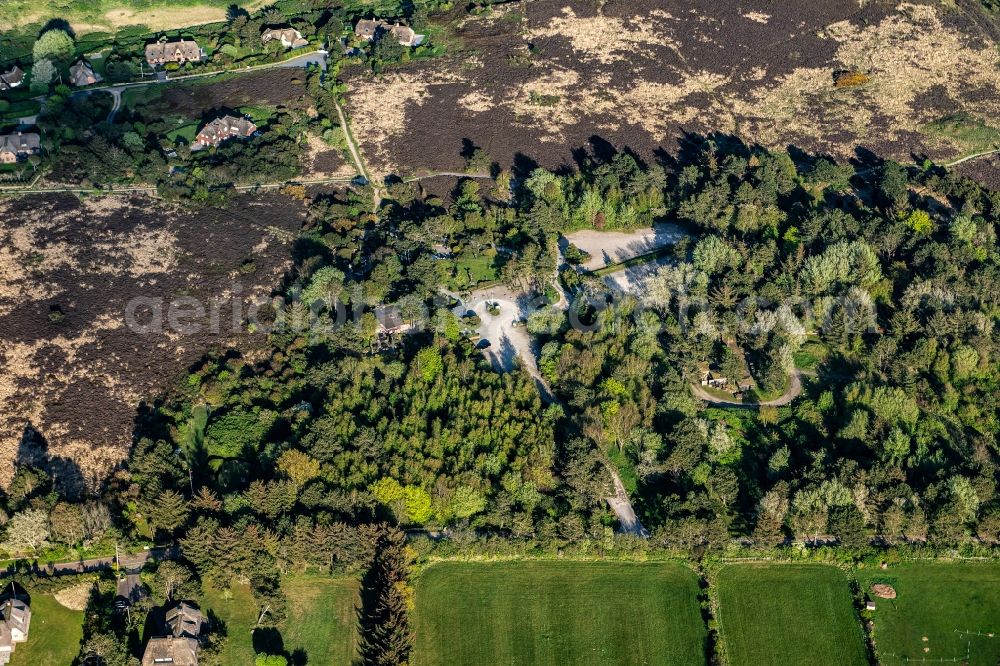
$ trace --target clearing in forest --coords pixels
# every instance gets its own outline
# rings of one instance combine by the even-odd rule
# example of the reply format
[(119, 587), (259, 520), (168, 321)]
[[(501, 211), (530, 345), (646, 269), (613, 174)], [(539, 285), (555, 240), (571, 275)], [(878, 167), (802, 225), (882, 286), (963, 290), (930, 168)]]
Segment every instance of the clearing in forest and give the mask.
[(646, 564), (562, 562), (517, 562), (509, 563), (437, 563), (422, 573), (416, 584), (413, 624), (416, 640), (412, 662), (415, 666), (479, 664), (535, 664), (540, 666), (570, 664), (669, 664), (678, 666), (704, 664), (706, 631), (699, 609), (697, 575), (683, 566), (668, 563)]
[(222, 666), (245, 666), (254, 662), (258, 653), (291, 655), (290, 663), (323, 664), (352, 664), (356, 654), (357, 638), (355, 609), (358, 605), (358, 580), (315, 574), (303, 574), (284, 577), (282, 587), (288, 599), (288, 618), (279, 629), (254, 629), (257, 619), (257, 606), (246, 586), (234, 584), (228, 592), (209, 589), (202, 600), (202, 609), (208, 609), (225, 623), (227, 638), (218, 662)]

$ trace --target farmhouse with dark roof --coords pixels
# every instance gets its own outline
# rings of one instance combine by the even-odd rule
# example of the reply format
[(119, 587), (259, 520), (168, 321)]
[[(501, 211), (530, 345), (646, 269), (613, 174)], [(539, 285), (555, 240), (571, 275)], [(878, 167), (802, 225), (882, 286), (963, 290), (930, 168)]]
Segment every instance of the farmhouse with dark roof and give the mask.
[(0, 91), (12, 89), (20, 85), (23, 81), (24, 77), (24, 71), (15, 65), (13, 68), (0, 74)]
[(95, 84), (101, 81), (102, 77), (95, 72), (89, 63), (81, 59), (72, 65), (69, 70), (70, 80), (70, 84), (77, 87)]

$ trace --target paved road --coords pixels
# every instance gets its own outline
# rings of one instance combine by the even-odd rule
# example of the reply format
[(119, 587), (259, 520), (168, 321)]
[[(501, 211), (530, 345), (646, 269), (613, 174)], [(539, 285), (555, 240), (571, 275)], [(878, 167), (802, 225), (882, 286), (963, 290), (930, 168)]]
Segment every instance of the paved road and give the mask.
[[(36, 575), (49, 576), (68, 575), (113, 569), (115, 562), (115, 557), (103, 557), (69, 562), (63, 562), (50, 565), (33, 565), (29, 570)], [(178, 546), (164, 546), (152, 548), (135, 553), (126, 554), (121, 557), (121, 565), (127, 576), (133, 576), (137, 577), (143, 566), (150, 559), (174, 559), (179, 556), (180, 550)], [(12, 563), (5, 568), (0, 569), (0, 578), (10, 577), (18, 571), (16, 565)]]
[[(325, 70), (328, 62), (328, 52), (324, 50), (316, 50), (278, 62), (225, 70), (174, 76), (155, 77), (147, 80), (99, 86), (95, 86), (73, 91), (72, 96), (87, 95), (96, 92), (106, 92), (112, 95), (114, 99), (113, 107), (107, 119), (109, 125), (121, 105), (121, 95), (124, 90), (131, 88), (180, 82), (194, 79), (210, 77), (228, 73), (246, 73), (278, 68), (305, 68), (314, 63)], [(44, 103), (48, 98), (48, 94), (33, 98)]]
[(615, 512), (619, 520), (620, 525), (623, 532), (647, 538), (651, 535), (641, 524), (628, 497), (627, 493), (617, 471), (613, 467), (609, 466), (612, 476), (615, 495), (605, 499)]

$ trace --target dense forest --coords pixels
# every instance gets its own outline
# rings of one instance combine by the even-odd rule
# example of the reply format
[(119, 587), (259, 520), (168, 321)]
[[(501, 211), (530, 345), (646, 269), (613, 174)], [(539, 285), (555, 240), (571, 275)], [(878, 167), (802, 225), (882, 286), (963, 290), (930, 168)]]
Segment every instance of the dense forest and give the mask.
[[(236, 577), (250, 585), (268, 624), (284, 619), (281, 573), (297, 566), (365, 573), (379, 601), (365, 610), (365, 663), (398, 663), (409, 647), (403, 593), (408, 558), (428, 553), (622, 553), (658, 550), (693, 558), (728, 549), (822, 550), (849, 559), (888, 549), (953, 549), (985, 554), (1000, 542), (1000, 500), (997, 496), (996, 312), (1000, 301), (1000, 264), (996, 236), (1000, 196), (929, 163), (908, 167), (893, 163), (837, 165), (825, 158), (771, 152), (719, 137), (692, 138), (672, 164), (646, 165), (627, 153), (587, 160), (572, 174), (495, 172), (493, 181), (462, 180), (449, 201), (423, 193), (417, 184), (392, 184), (376, 214), (366, 191), (315, 195), (274, 320), (269, 357), (250, 361), (235, 351), (205, 359), (174, 391), (143, 412), (131, 459), (95, 497), (63, 497), (45, 470), (21, 466), (4, 500), (8, 552), (39, 552), (52, 543), (73, 547), (114, 537), (134, 544), (179, 542), (183, 557), (168, 574), (185, 584)], [(542, 294), (527, 324), (540, 349), (539, 370), (555, 395), (548, 401), (528, 372), (497, 373), (476, 349), (444, 288), (465, 287), (455, 257), (482, 255), (509, 289)], [(688, 230), (639, 293), (608, 291), (599, 278), (569, 263), (557, 275), (572, 297), (570, 316), (553, 306), (559, 233), (582, 228), (629, 229), (673, 219)], [(761, 398), (781, 394), (797, 376), (805, 389), (789, 406), (734, 409), (705, 406), (690, 390), (705, 366), (752, 379)], [(614, 534), (609, 467), (621, 474), (650, 539)], [(422, 326), (390, 349), (374, 352), (375, 307), (389, 301)], [(135, 629), (107, 617), (89, 623), (87, 649), (135, 649)], [(330, 326), (344, 306), (360, 315)]]

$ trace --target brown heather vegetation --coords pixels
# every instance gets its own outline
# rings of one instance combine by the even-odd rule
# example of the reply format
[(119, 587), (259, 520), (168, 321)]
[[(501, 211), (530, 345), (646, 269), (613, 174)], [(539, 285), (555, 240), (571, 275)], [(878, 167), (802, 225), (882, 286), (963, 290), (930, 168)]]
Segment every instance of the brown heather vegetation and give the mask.
[(52, 465), (66, 482), (95, 482), (128, 454), (138, 403), (173, 386), (185, 368), (210, 349), (239, 342), (251, 350), (258, 341), (248, 334), (233, 335), (227, 328), (218, 335), (136, 335), (124, 327), (125, 306), (132, 297), (223, 296), (239, 287), (245, 299), (268, 293), (289, 262), (289, 239), (300, 227), (304, 210), (302, 203), (276, 195), (236, 198), (228, 211), (209, 209), (193, 212), (144, 198), (109, 197), (81, 200), (71, 196), (46, 195), (0, 200), (0, 410), (0, 483), (8, 482), (14, 458)]
[(541, 0), (462, 20), (453, 29), (463, 47), (451, 59), (414, 62), (377, 77), (357, 70), (347, 72), (349, 105), (360, 145), (377, 173), (459, 168), (462, 139), (471, 140), (506, 165), (520, 152), (550, 166), (571, 163), (570, 149), (596, 136), (650, 157), (659, 147), (672, 151), (683, 132), (727, 132), (747, 141), (773, 147), (794, 145), (848, 159), (859, 146), (890, 157), (906, 157), (913, 151), (944, 159), (963, 153), (967, 146), (923, 135), (924, 125), (957, 109), (979, 119), (999, 114), (1000, 55), (978, 17), (965, 13), (966, 5), (945, 6), (937, 3), (784, 3), (778, 6), (692, 0), (672, 3), (669, 12), (650, 0), (593, 3)]

